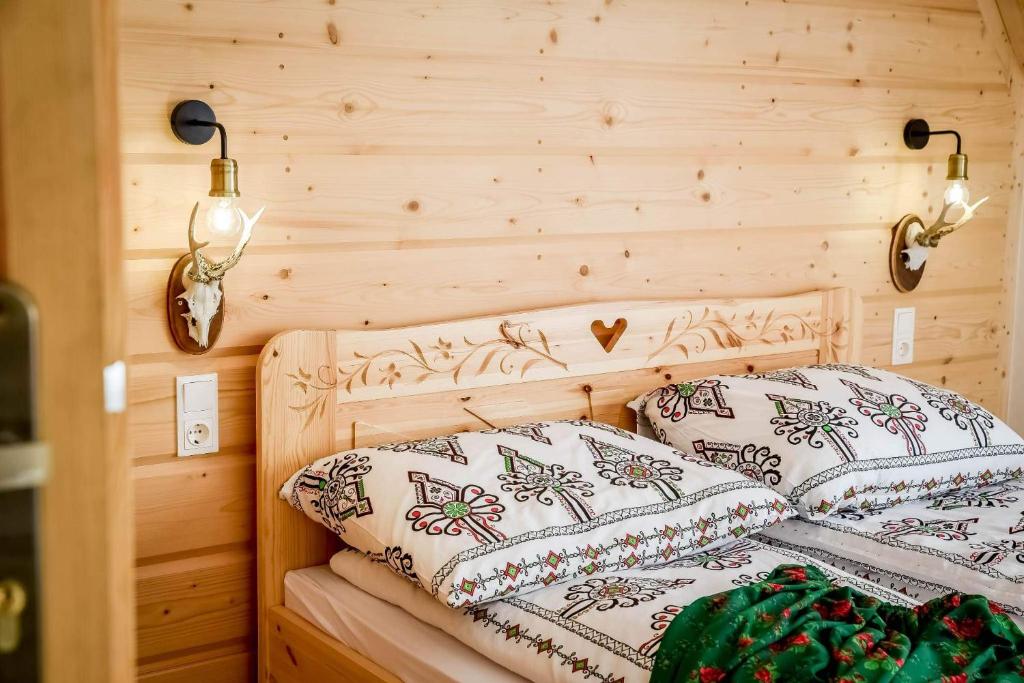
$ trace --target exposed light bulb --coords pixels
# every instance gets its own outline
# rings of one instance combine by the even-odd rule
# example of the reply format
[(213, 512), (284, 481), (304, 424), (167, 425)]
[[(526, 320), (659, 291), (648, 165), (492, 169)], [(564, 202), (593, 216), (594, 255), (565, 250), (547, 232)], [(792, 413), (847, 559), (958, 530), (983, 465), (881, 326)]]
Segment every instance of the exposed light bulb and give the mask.
[(968, 203), (970, 197), (968, 189), (965, 181), (957, 179), (950, 182), (945, 191), (944, 196), (945, 202), (951, 204)]
[(218, 238), (229, 238), (235, 236), (241, 229), (241, 217), (235, 205), (235, 199), (228, 197), (220, 197), (212, 199), (206, 213), (206, 226), (211, 235)]

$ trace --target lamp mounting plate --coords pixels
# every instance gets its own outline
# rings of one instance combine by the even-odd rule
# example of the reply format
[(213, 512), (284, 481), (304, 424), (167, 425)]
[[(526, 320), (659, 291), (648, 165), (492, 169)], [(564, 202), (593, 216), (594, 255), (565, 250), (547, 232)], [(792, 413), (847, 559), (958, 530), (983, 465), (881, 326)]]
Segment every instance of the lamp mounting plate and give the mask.
[(195, 120), (211, 123), (216, 122), (216, 117), (212, 108), (204, 102), (199, 100), (185, 100), (178, 103), (174, 108), (170, 117), (171, 128), (177, 139), (190, 145), (200, 145), (206, 143), (214, 136), (216, 129), (212, 126), (194, 124)]
[(930, 127), (926, 120), (922, 119), (911, 119), (905, 126), (903, 134), (903, 138), (906, 145), (909, 149), (919, 150), (924, 148), (929, 142), (931, 132)]

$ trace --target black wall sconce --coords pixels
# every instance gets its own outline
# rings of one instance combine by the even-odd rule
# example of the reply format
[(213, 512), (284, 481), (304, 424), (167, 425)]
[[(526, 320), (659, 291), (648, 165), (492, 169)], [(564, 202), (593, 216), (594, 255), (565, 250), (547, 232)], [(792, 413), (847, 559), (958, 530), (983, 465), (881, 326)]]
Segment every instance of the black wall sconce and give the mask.
[(219, 336), (223, 319), (223, 295), (221, 281), (228, 270), (238, 263), (252, 235), (252, 229), (263, 213), (263, 207), (250, 218), (238, 205), (238, 163), (227, 156), (227, 133), (225, 127), (217, 121), (212, 108), (203, 101), (187, 100), (175, 105), (170, 118), (171, 129), (178, 140), (191, 145), (206, 144), (217, 131), (220, 135), (220, 156), (210, 161), (211, 183), (204, 216), (205, 235), (216, 240), (232, 239), (241, 232), (232, 254), (223, 261), (215, 262), (200, 251), (210, 243), (196, 239), (196, 218), (202, 202), (197, 202), (193, 208), (188, 229), (189, 253), (180, 257), (173, 267), (169, 279), (166, 300), (169, 326), (175, 342), (181, 350), (194, 354), (203, 354), (211, 348)]
[[(948, 157), (946, 178), (948, 183), (943, 196), (943, 207), (936, 221), (927, 228), (920, 217), (914, 214), (905, 215), (895, 227), (890, 249), (890, 273), (894, 285), (900, 292), (909, 292), (917, 287), (924, 274), (925, 266), (931, 250), (936, 247), (942, 238), (958, 229), (972, 219), (977, 208), (989, 198), (984, 197), (973, 205), (969, 204), (968, 177), (968, 158), (962, 151), (962, 138), (956, 130), (932, 130), (925, 119), (912, 119), (905, 126), (902, 137), (908, 149), (923, 150), (934, 136), (954, 136), (956, 141), (956, 151)], [(963, 213), (954, 221), (949, 218), (949, 212), (956, 209)]]

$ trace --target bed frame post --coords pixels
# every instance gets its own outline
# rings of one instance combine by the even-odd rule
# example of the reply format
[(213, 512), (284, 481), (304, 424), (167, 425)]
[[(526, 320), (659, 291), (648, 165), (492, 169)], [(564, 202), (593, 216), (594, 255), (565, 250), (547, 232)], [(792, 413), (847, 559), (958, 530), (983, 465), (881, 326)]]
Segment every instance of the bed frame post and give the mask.
[(822, 321), (827, 331), (820, 339), (820, 348), (819, 355), (821, 363), (859, 363), (861, 357), (862, 301), (853, 289), (838, 288), (822, 292)]
[(335, 452), (335, 426), (337, 410), (336, 372), (336, 333), (332, 331), (294, 331), (275, 336), (262, 351), (257, 368), (257, 409), (259, 430), (257, 437), (257, 513), (258, 545), (257, 570), (259, 642), (259, 681), (269, 683), (269, 609), (284, 603), (284, 574), (289, 570), (322, 564), (329, 560), (334, 543), (325, 529), (292, 510), (286, 502), (279, 499), (277, 486), (303, 465)]

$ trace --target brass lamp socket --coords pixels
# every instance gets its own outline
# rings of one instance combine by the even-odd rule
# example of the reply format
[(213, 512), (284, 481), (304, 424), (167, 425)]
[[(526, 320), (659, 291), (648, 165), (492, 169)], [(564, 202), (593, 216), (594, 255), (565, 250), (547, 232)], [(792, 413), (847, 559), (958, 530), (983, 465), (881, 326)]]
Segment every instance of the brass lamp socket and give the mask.
[(240, 196), (238, 189), (237, 174), (238, 166), (236, 160), (224, 158), (216, 158), (211, 161), (211, 187), (209, 193), (209, 197), (236, 198)]
[(948, 159), (948, 167), (947, 180), (968, 180), (967, 172), (968, 160), (967, 154), (956, 153), (950, 155)]

